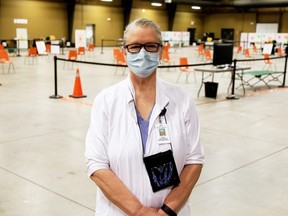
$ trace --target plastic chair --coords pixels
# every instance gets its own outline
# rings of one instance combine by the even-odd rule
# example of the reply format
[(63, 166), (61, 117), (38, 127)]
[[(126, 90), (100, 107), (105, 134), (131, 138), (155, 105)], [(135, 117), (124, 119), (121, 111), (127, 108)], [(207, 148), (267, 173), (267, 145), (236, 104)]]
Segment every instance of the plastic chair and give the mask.
[(205, 50), (205, 55), (206, 61), (212, 62), (213, 58), (211, 54), (210, 50)]
[(89, 44), (88, 47), (88, 51), (94, 51), (94, 44)]
[(45, 45), (47, 54), (50, 54), (51, 52), (51, 44), (47, 44)]
[(79, 57), (80, 58), (82, 59), (82, 56), (84, 59), (85, 53), (85, 47), (78, 47), (77, 54)]
[(236, 53), (235, 52), (236, 56), (237, 56), (242, 53), (243, 49), (242, 51), (242, 46), (239, 45), (237, 48)]
[(163, 47), (163, 52), (168, 52), (169, 54), (169, 50), (171, 46), (169, 42), (165, 43), (165, 45)]
[(272, 65), (274, 65), (274, 71), (276, 71), (276, 64), (270, 60), (270, 58), (269, 54), (263, 54), (264, 60), (264, 64), (265, 62), (263, 69), (264, 70), (271, 70)]
[(117, 55), (118, 56), (121, 51), (119, 48), (116, 48), (114, 49), (113, 50), (114, 60), (116, 64)]
[(185, 80), (187, 84), (188, 82), (188, 78), (190, 73), (193, 72), (194, 74), (195, 84), (196, 82), (196, 77), (194, 69), (189, 68), (188, 63), (188, 58), (186, 57), (180, 57), (179, 61), (180, 65), (181, 65), (179, 69), (180, 69), (178, 77), (176, 82), (178, 82), (182, 73), (185, 73), (186, 74), (186, 78)]
[(250, 54), (249, 48), (246, 48), (244, 51), (244, 56), (247, 58), (252, 58), (252, 56)]
[(170, 56), (168, 50), (163, 50), (162, 55), (162, 60), (161, 58), (162, 63), (166, 63), (170, 64), (171, 63), (170, 60)]
[(75, 50), (70, 50), (68, 54), (68, 60), (77, 60), (78, 54), (77, 56), (77, 51)]
[(286, 56), (285, 52), (284, 54), (281, 47), (278, 47), (277, 49), (277, 53), (279, 57), (281, 57)]
[(8, 54), (11, 56), (16, 56), (17, 54), (17, 49), (15, 48), (7, 48)]
[(9, 64), (8, 70), (8, 74), (10, 72), (11, 64), (14, 72), (15, 74), (15, 70), (13, 62), (10, 59), (8, 53), (6, 50), (0, 50), (0, 64), (2, 64), (2, 73), (4, 73), (4, 66), (5, 64)]
[(95, 48), (94, 44), (89, 44), (87, 49), (87, 53), (88, 51), (90, 57), (90, 55), (94, 56), (94, 48)]
[[(68, 54), (68, 58), (67, 59), (71, 61), (74, 61), (77, 60), (78, 56), (77, 54), (77, 50), (73, 49), (74, 50), (69, 50)], [(63, 67), (65, 70), (66, 61), (64, 63), (64, 67)], [(72, 63), (72, 69), (73, 67), (73, 62)]]
[(256, 45), (254, 43), (252, 48), (255, 54), (257, 54), (258, 51)]
[[(113, 52), (114, 52), (115, 64), (120, 65), (127, 65), (125, 57), (123, 52), (119, 49), (114, 49)], [(126, 68), (127, 67), (122, 67), (122, 74), (124, 75)], [(116, 67), (116, 69), (114, 73), (114, 75), (117, 73), (118, 67)]]
[(198, 58), (201, 58), (202, 61), (204, 56), (205, 51), (204, 48), (204, 44), (200, 44), (198, 47), (197, 51), (198, 53)]
[(238, 46), (237, 49), (236, 53), (238, 54), (242, 52), (242, 46)]
[[(174, 63), (175, 62), (170, 60), (170, 55), (168, 50), (166, 49), (165, 48), (162, 52), (161, 64), (165, 65), (169, 65), (174, 64)], [(176, 71), (176, 68), (173, 69)], [(169, 71), (169, 68), (168, 69)]]
[(25, 56), (24, 65), (28, 59), (28, 61), (29, 63), (29, 59), (33, 58), (32, 59), (32, 64), (34, 64), (34, 60), (39, 61), (37, 60), (38, 52), (36, 47), (31, 47), (28, 49), (28, 53), (26, 57)]

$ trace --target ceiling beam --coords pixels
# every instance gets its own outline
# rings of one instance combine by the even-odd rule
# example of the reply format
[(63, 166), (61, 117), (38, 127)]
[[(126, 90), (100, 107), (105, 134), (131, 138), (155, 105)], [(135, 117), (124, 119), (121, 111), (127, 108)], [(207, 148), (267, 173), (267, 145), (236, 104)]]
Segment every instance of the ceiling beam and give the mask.
[(132, 4), (133, 0), (122, 0), (123, 14), (123, 29), (124, 31), (127, 25), (128, 25), (130, 21), (130, 17), (132, 6)]
[(70, 41), (72, 40), (73, 30), (73, 24), (75, 8), (76, 0), (73, 0), (66, 2), (67, 18), (67, 40)]
[(196, 5), (204, 7), (230, 7), (237, 8), (242, 7), (246, 8), (248, 7), (252, 8), (269, 7), (287, 7), (288, 5), (288, 1), (286, 0), (260, 0), (256, 1), (250, 0), (238, 0), (222, 1), (224, 0), (219, 1), (215, 1), (197, 0), (172, 0), (173, 3), (185, 4)]
[(168, 20), (168, 31), (172, 31), (175, 17), (176, 12), (177, 4), (173, 3), (169, 3), (170, 4), (167, 4)]

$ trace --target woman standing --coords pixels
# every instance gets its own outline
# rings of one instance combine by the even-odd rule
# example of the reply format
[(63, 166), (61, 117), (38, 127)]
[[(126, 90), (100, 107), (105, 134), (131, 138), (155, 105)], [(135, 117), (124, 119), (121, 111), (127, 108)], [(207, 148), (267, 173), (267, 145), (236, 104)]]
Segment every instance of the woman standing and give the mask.
[(204, 160), (204, 155), (199, 140), (200, 133), (198, 119), (194, 103), (185, 91), (173, 85), (158, 79), (156, 71), (160, 61), (162, 49), (162, 42), (161, 31), (157, 24), (150, 20), (143, 18), (134, 21), (128, 25), (124, 33), (124, 45), (127, 62), (130, 72), (126, 79), (104, 90), (97, 95), (94, 102), (91, 115), (91, 123), (87, 134), (85, 155), (87, 163), (88, 175), (98, 185), (97, 197), (96, 216), (122, 216), (127, 215), (144, 216), (190, 216), (189, 208), (187, 202), (193, 188), (199, 178)]

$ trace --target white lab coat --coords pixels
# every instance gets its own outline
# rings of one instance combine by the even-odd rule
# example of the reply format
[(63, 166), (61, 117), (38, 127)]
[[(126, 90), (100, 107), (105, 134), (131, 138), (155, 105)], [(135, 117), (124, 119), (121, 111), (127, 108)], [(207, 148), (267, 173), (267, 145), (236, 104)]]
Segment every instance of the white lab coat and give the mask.
[[(150, 118), (145, 155), (143, 153), (140, 130), (137, 123), (137, 119), (134, 101), (134, 89), (128, 75), (128, 78), (100, 92), (95, 99), (92, 109), (91, 116), (91, 123), (87, 134), (85, 155), (87, 164), (88, 176), (100, 169), (111, 169), (137, 198), (138, 198), (143, 205), (157, 208), (161, 207), (171, 188), (164, 189), (155, 193), (152, 190), (149, 179), (143, 160), (143, 156), (146, 156), (170, 149), (170, 144), (158, 144), (156, 135), (157, 131), (156, 126), (159, 122), (159, 115), (162, 109), (166, 107), (166, 117), (171, 141), (173, 149), (173, 154), (179, 175), (185, 164), (204, 164), (204, 156), (202, 148), (199, 142), (199, 127), (198, 118), (194, 104), (188, 94), (179, 88), (157, 78), (156, 87), (156, 102)], [(96, 216), (124, 216), (125, 214), (108, 200), (100, 190), (98, 190), (96, 204)], [(188, 206), (186, 204), (179, 213), (178, 216), (186, 216), (190, 215)]]

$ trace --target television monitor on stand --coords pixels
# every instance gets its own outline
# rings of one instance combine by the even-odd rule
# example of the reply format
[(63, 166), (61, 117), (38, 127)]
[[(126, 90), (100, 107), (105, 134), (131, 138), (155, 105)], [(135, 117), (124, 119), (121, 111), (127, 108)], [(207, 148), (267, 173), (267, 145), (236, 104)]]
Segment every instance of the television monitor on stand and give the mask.
[(219, 68), (231, 67), (231, 66), (233, 62), (233, 47), (234, 49), (233, 43), (214, 43), (213, 60), (213, 66), (215, 66)]

